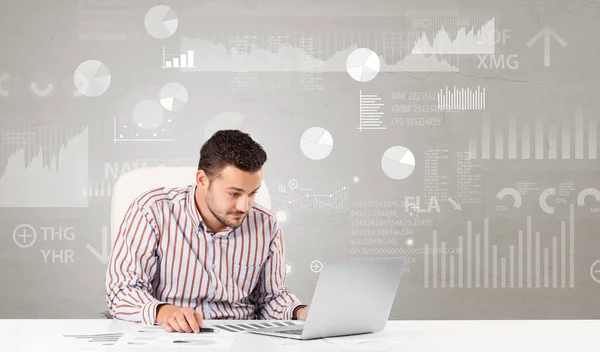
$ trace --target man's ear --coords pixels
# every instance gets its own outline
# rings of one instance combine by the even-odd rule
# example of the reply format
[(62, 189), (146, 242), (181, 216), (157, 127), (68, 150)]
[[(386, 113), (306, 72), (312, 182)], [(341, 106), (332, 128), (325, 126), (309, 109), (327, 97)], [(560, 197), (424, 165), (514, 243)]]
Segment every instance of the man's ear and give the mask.
[(198, 170), (196, 174), (196, 181), (197, 185), (203, 189), (203, 190), (207, 190), (209, 185), (209, 179), (207, 175), (204, 171), (205, 170)]

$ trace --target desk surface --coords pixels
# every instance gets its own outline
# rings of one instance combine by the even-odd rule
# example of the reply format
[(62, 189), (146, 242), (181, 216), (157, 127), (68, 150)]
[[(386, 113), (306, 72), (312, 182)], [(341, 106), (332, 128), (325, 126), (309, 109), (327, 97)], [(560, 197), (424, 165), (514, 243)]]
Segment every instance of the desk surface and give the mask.
[[(8, 347), (7, 351), (92, 351), (96, 350), (135, 351), (191, 350), (198, 351), (232, 350), (237, 351), (396, 351), (408, 352), (437, 351), (451, 352), (530, 351), (534, 352), (565, 351), (600, 351), (600, 320), (560, 320), (444, 321), (389, 321), (383, 331), (369, 334), (304, 341), (278, 338), (245, 333), (230, 333), (223, 331), (205, 334), (166, 333), (159, 327), (154, 328), (118, 320), (92, 319), (75, 320), (45, 319), (35, 320), (6, 319), (0, 321), (0, 334), (3, 346)], [(226, 323), (248, 323), (248, 321), (214, 321), (205, 321), (205, 327)]]

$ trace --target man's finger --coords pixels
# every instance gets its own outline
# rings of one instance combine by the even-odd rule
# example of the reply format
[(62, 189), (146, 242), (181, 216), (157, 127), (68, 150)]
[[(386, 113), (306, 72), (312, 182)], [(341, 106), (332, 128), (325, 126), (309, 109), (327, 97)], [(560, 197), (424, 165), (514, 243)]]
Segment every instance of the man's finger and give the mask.
[(177, 321), (184, 332), (191, 333), (192, 331), (186, 319), (185, 315), (181, 314), (178, 314), (176, 317)]
[(171, 325), (167, 322), (162, 325), (162, 326), (165, 331), (169, 332), (173, 332), (175, 330), (170, 326)]
[(196, 311), (194, 311), (194, 317), (196, 318), (196, 322), (197, 322), (199, 327), (201, 328), (203, 325), (203, 319), (202, 314)]
[(175, 316), (172, 316), (169, 320), (169, 324), (172, 328), (174, 331), (179, 332), (183, 332), (183, 330), (179, 324)]
[(186, 311), (185, 310), (184, 314), (186, 318), (189, 325), (193, 332), (198, 333), (200, 332), (200, 329), (197, 322), (193, 311), (188, 311), (190, 310)]

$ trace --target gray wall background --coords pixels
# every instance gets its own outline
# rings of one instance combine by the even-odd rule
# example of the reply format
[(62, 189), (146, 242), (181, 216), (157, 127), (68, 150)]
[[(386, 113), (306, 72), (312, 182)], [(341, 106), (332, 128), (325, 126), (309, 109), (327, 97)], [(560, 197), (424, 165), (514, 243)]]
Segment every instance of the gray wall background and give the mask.
[[(404, 254), (412, 261), (402, 280), (391, 315), (392, 319), (558, 319), (597, 318), (600, 314), (600, 271), (599, 200), (590, 195), (582, 205), (576, 201), (582, 190), (599, 187), (600, 163), (589, 153), (591, 121), (597, 121), (600, 41), (600, 7), (597, 1), (251, 1), (26, 1), (3, 1), (0, 5), (0, 93), (1, 145), (0, 184), (2, 203), (0, 210), (0, 318), (93, 318), (106, 308), (104, 294), (105, 263), (89, 247), (102, 253), (104, 228), (110, 227), (110, 191), (99, 191), (114, 184), (118, 175), (132, 168), (165, 164), (196, 166), (199, 148), (214, 129), (236, 127), (249, 132), (269, 153), (264, 175), (271, 194), (273, 210), (288, 215), (282, 224), (287, 248), (289, 287), (309, 304), (318, 275), (310, 269), (312, 261)], [(434, 19), (456, 15), (455, 29), (494, 18), (496, 33), (495, 62), (513, 55), (507, 67), (495, 66), (485, 54), (445, 55), (458, 72), (381, 72), (372, 80), (362, 83), (351, 78), (342, 64), (354, 47), (369, 47), (388, 65), (409, 54), (413, 37), (424, 32), (411, 17), (430, 16), (430, 35), (440, 30)], [(228, 48), (228, 56), (255, 41), (257, 50), (277, 50), (277, 42), (303, 48), (306, 55), (328, 59), (337, 54), (342, 58), (341, 70), (321, 73), (215, 72), (205, 66), (195, 71), (163, 68), (162, 50), (194, 50), (195, 60), (205, 60)], [(445, 87), (486, 88), (486, 109), (481, 111), (436, 112), (435, 94)], [(110, 87), (98, 97), (77, 96), (73, 81), (76, 68), (86, 60), (100, 60), (110, 71)], [(497, 287), (493, 287), (493, 266), (477, 265), (473, 251), (471, 288), (467, 284), (467, 250), (457, 251), (460, 236), (467, 245), (467, 223), (471, 221), (473, 246), (479, 233), (482, 262), (485, 218), (489, 223), (489, 247), (498, 246)], [(535, 256), (531, 274), (523, 270), (524, 287), (519, 287), (517, 232), (522, 229), (526, 243), (528, 217), (535, 248), (535, 232), (540, 232), (540, 287), (536, 287)], [(179, 23), (176, 33), (164, 40), (151, 37), (143, 24), (147, 13), (154, 5), (168, 5), (176, 12)], [(382, 170), (382, 156), (392, 146), (404, 146), (413, 152), (417, 165), (409, 177), (395, 181)], [(310, 160), (301, 149), (302, 134), (314, 125), (326, 129), (333, 138), (333, 151), (323, 160)], [(359, 131), (359, 92), (381, 96), (384, 130)], [(160, 89), (168, 82), (178, 82), (186, 88), (190, 99), (178, 112), (159, 108)], [(470, 140), (477, 140), (480, 153), (482, 127), (487, 118), (491, 126), (491, 158), (464, 161)], [(449, 249), (444, 269), (439, 254), (436, 272), (432, 257), (414, 253), (433, 246), (433, 230)], [(544, 38), (529, 47), (527, 43), (547, 25), (567, 44), (563, 47), (555, 38), (549, 38), (549, 64), (544, 66)], [(508, 126), (513, 118), (518, 131), (518, 158), (508, 159)], [(521, 132), (529, 126), (531, 133), (531, 159), (523, 161)], [(542, 159), (535, 159), (535, 124), (543, 124)], [(498, 191), (516, 188), (523, 203), (516, 209), (510, 197), (498, 199)], [(114, 142), (115, 128), (124, 138), (173, 139), (169, 142)], [(570, 126), (569, 160), (562, 159), (563, 125)], [(496, 158), (495, 132), (503, 130), (503, 159)], [(561, 221), (566, 223), (565, 269), (563, 282)], [(404, 207), (405, 197), (420, 197), (420, 211)], [(557, 158), (552, 160), (551, 126), (557, 130)], [(394, 239), (386, 244), (357, 244), (357, 239)], [(570, 247), (570, 205), (573, 209), (574, 247)], [(577, 138), (584, 138), (582, 159), (576, 159)], [(552, 237), (557, 236), (557, 267), (553, 265)], [(516, 255), (513, 280), (510, 274), (510, 246)], [(256, 66), (271, 68), (276, 64), (259, 57)], [(436, 196), (440, 209), (426, 210), (432, 196)], [(459, 259), (464, 260), (463, 285), (459, 287)], [(365, 231), (380, 229), (396, 232), (391, 237)], [(413, 112), (397, 112), (396, 105), (412, 105)], [(506, 259), (505, 284), (502, 288), (501, 257)], [(582, 120), (583, 137), (576, 134), (577, 115)], [(404, 101), (392, 99), (397, 92), (408, 93)], [(550, 188), (548, 199), (540, 205), (540, 195)], [(35, 242), (18, 234), (37, 234)], [(543, 248), (549, 248), (547, 271)], [(305, 198), (302, 189), (317, 196)], [(64, 198), (51, 195), (59, 189)]]

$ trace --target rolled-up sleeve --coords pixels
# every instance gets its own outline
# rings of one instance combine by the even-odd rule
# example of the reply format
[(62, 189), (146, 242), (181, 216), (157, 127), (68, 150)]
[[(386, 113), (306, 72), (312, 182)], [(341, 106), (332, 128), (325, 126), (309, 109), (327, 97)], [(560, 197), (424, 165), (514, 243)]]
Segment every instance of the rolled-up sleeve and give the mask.
[(285, 249), (282, 232), (276, 220), (272, 219), (274, 224), (267, 259), (263, 266), (258, 283), (254, 289), (251, 296), (252, 301), (259, 306), (257, 314), (260, 319), (268, 319), (291, 320), (293, 311), (297, 307), (303, 305), (300, 301), (289, 289), (286, 284), (286, 274)]
[(153, 289), (152, 285), (157, 265), (156, 249), (158, 241), (157, 233), (152, 226), (148, 212), (140, 207), (135, 200), (128, 210), (120, 227), (112, 249), (111, 257), (105, 278), (106, 290), (106, 301), (110, 312), (113, 318), (152, 325), (156, 322), (156, 307), (163, 302), (158, 300), (152, 295)]

